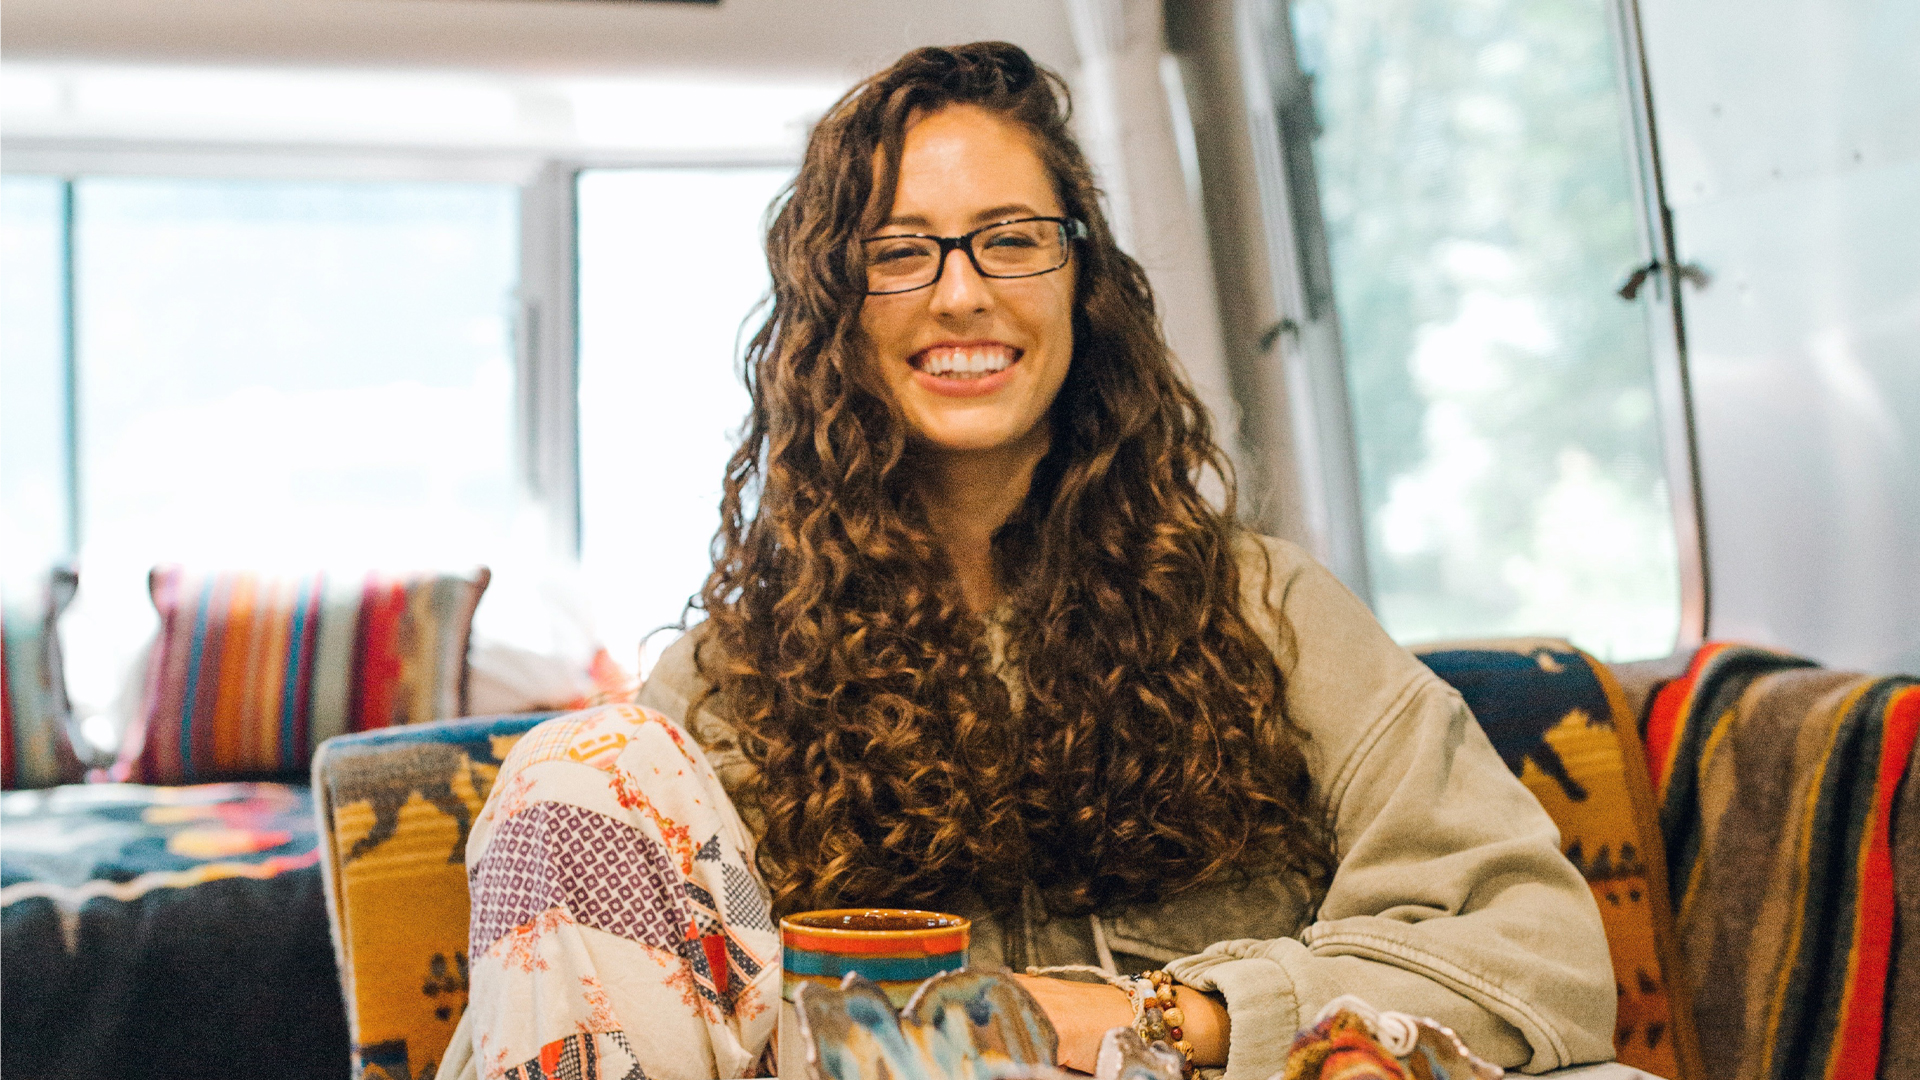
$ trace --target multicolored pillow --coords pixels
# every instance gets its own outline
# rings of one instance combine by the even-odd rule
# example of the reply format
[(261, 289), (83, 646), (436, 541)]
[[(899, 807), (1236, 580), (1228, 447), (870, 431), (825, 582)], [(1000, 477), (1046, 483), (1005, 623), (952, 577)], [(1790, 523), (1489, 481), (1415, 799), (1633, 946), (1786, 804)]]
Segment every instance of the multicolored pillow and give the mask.
[(246, 572), (195, 573), (175, 565), (154, 568), (149, 587), (163, 626), (150, 654), (144, 701), (113, 772), (116, 778), (163, 784), (249, 777), (305, 774), (314, 748), (333, 735), (458, 716), (464, 712), (467, 654), (472, 616), (491, 575), (483, 566), (468, 576), (442, 574), (276, 577)]
[(75, 595), (78, 577), (70, 568), (54, 568), (28, 596), (0, 595), (0, 789), (41, 788), (82, 780), (86, 769), (74, 750), (72, 709), (66, 690), (56, 620)]

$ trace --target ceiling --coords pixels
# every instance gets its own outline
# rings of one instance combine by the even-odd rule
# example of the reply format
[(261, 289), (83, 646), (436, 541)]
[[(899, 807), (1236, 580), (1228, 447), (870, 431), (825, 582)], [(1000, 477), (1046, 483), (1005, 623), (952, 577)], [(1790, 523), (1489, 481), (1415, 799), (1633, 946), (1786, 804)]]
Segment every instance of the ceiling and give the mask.
[(849, 82), (916, 46), (996, 38), (1021, 44), (1043, 62), (1068, 72), (1077, 62), (1063, 0), (722, 0), (719, 5), (559, 0), (7, 0), (0, 49), (7, 59), (153, 64), (439, 69), (536, 75), (684, 75)]

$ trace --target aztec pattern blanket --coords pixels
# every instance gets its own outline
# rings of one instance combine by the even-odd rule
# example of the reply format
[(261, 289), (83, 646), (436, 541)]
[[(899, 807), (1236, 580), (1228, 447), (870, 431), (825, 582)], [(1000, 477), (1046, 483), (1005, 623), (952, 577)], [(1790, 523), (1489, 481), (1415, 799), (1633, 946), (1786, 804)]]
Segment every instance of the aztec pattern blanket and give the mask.
[(1895, 939), (1886, 999), (1886, 1029), (1883, 1036), (1879, 1076), (1884, 1080), (1920, 1076), (1920, 769), (1914, 766), (1920, 754), (1918, 747), (1909, 761), (1906, 778), (1897, 797), (1891, 825), (1892, 865), (1895, 884)]
[[(1698, 651), (1686, 673), (1654, 693), (1645, 720), (1645, 742), (1671, 874), (1669, 883), (1701, 1044), (1715, 1049), (1704, 1064), (1714, 1080), (1776, 1080), (1907, 1075), (1881, 1066), (1912, 1061), (1915, 1021), (1886, 1011), (1897, 905), (1892, 826), (1896, 797), (1908, 772), (1920, 723), (1920, 679), (1828, 672), (1801, 658), (1742, 645), (1710, 644)], [(1910, 896), (1919, 885), (1909, 851), (1900, 890)]]
[(1565, 642), (1552, 639), (1514, 639), (1467, 646), (1443, 646), (1420, 652), (1418, 657), (1460, 693), (1506, 764), (1539, 800), (1561, 832), (1563, 851), (1590, 884), (1605, 928), (1619, 995), (1614, 1048), (1619, 1061), (1659, 1076), (1686, 1080), (1697, 1075), (1698, 1051), (1681, 993), (1672, 983), (1678, 960), (1667, 903), (1660, 839), (1642, 753), (1623, 693), (1603, 664)]
[(6, 984), (5, 1009), (0, 1014), (0, 1071), (10, 1080), (77, 1077), (184, 1078), (233, 1071), (318, 1080), (339, 1080), (346, 1060), (347, 1032), (323, 904), (311, 800), (306, 788), (265, 782), (168, 788), (103, 783), (8, 793), (0, 799), (0, 940)]
[(325, 860), (322, 867), (353, 1048), (351, 1075), (359, 1080), (417, 1080), (433, 1076), (467, 1005), (469, 904), (465, 860), (469, 832), (512, 745), (552, 713), (468, 718), (424, 725), (405, 725), (338, 737), (322, 745), (313, 765), (313, 787)]

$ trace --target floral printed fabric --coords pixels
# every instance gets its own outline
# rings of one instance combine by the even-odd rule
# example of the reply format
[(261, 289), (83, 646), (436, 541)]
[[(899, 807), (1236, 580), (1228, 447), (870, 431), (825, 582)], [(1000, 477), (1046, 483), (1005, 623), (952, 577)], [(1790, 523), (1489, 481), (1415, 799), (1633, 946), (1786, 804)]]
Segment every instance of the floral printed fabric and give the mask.
[(471, 999), (462, 1028), (471, 1034), (473, 1072), (487, 1080), (586, 1077), (632, 1080), (743, 1076), (760, 1072), (779, 1009), (778, 939), (765, 890), (752, 868), (752, 840), (697, 744), (675, 722), (639, 706), (613, 705), (558, 717), (529, 732), (508, 756), (469, 839)]

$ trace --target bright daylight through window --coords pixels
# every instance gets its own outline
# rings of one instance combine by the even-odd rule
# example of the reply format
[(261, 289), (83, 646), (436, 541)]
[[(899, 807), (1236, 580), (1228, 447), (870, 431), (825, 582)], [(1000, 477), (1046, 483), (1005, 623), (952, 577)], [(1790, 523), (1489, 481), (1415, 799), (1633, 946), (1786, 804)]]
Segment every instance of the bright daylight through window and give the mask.
[[(663, 625), (678, 622), (688, 598), (706, 581), (725, 465), (749, 405), (736, 362), (751, 328), (745, 321), (768, 288), (762, 224), (764, 212), (792, 171), (782, 168), (588, 170), (579, 179), (581, 568), (594, 593), (596, 623), (613, 656), (631, 664), (643, 637)], [(648, 643), (652, 652), (672, 638), (664, 633)]]
[(68, 523), (66, 459), (66, 404), (63, 223), (65, 216), (65, 184), (54, 178), (9, 176), (0, 181), (0, 553), (4, 553), (7, 573), (35, 573), (66, 552)]
[[(79, 540), (86, 632), (69, 660), (69, 681), (92, 709), (124, 673), (87, 670), (91, 661), (124, 665), (152, 624), (145, 573), (158, 562), (273, 569), (459, 568), (494, 559), (517, 525), (513, 473), (511, 301), (518, 271), (518, 191), (512, 185), (84, 178), (72, 184), (73, 346)], [(27, 320), (8, 332), (7, 510), (30, 503), (27, 521), (65, 520), (64, 426), (57, 408), (16, 429), (12, 401), (62, 401), (60, 334)], [(58, 279), (60, 230), (22, 220), (43, 209), (54, 181), (8, 178), (8, 304), (58, 296), (58, 288), (37, 283), (16, 293), (13, 282)], [(43, 563), (53, 537), (9, 538), (34, 540)], [(16, 333), (36, 347), (14, 352)]]
[(1312, 77), (1321, 133), (1315, 147), (1360, 456), (1366, 536), (1377, 614), (1403, 642), (1513, 634), (1562, 634), (1607, 660), (1665, 656), (1676, 640), (1680, 597), (1672, 516), (1663, 471), (1647, 325), (1642, 311), (1613, 292), (1640, 256), (1625, 109), (1603, 0), (1541, 5), (1511, 0), (1388, 0), (1379, 4), (1300, 0), (1291, 8), (1300, 62)]
[[(20, 62), (6, 72), (9, 136), (18, 140), (3, 186), (0, 376), (0, 561), (22, 595), (58, 560), (79, 564), (80, 597), (62, 620), (67, 682), (96, 741), (111, 743), (136, 706), (139, 658), (156, 624), (146, 574), (157, 563), (265, 572), (494, 570), (475, 622), (473, 707), (572, 701), (617, 677), (592, 660), (596, 646), (631, 674), (647, 633), (676, 621), (704, 579), (724, 466), (747, 405), (735, 365), (742, 321), (767, 289), (762, 223), (808, 124), (846, 88), (839, 76), (765, 80), (647, 74), (596, 76)], [(553, 212), (552, 192), (577, 180), (577, 215)], [(578, 423), (562, 397), (578, 378)]]

